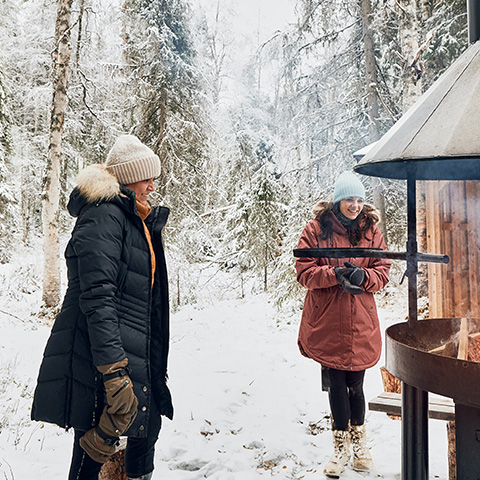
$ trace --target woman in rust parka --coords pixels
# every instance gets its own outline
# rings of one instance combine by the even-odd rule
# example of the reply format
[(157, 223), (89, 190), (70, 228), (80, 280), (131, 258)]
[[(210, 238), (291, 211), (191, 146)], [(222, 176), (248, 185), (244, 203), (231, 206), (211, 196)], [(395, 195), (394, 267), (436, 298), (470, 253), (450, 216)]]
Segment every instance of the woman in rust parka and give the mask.
[[(375, 365), (381, 356), (381, 333), (373, 294), (387, 285), (390, 263), (387, 259), (353, 258), (340, 259), (330, 258), (298, 258), (296, 262), (297, 279), (307, 290), (299, 332), (298, 343), (301, 353), (322, 365), (322, 386), (328, 391), (331, 413), (334, 444), (334, 453), (324, 470), (326, 476), (338, 478), (351, 458), (350, 447), (353, 446), (353, 469), (358, 470), (370, 470), (373, 461), (366, 445), (365, 420), (365, 399), (363, 389), (365, 370)], [(366, 189), (356, 175), (350, 172), (343, 172), (338, 178), (335, 185), (333, 203), (321, 202), (314, 210), (315, 218), (306, 225), (299, 240), (298, 248), (386, 248), (383, 237), (376, 224), (379, 218), (374, 209), (364, 203)]]

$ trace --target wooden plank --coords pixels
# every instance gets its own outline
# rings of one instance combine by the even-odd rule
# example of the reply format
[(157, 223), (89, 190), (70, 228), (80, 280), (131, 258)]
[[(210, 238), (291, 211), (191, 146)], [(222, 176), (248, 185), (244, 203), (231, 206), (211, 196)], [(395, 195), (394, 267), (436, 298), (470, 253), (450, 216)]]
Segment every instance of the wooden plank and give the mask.
[(478, 207), (478, 199), (480, 182), (476, 181), (466, 181), (466, 198), (468, 230), (467, 231), (467, 261), (469, 266), (467, 274), (469, 279), (470, 290), (470, 316), (480, 318), (480, 307), (479, 290), (477, 286), (479, 283), (478, 272), (480, 268), (480, 259), (479, 250), (480, 244), (479, 240), (480, 230), (480, 224), (477, 213)]
[[(394, 415), (401, 416), (402, 399), (401, 394), (389, 392), (382, 392), (380, 395), (369, 401), (368, 406), (370, 411), (376, 411)], [(431, 398), (429, 401), (429, 418), (450, 421), (455, 419), (455, 410), (453, 401), (448, 399), (436, 398)]]
[[(443, 279), (443, 275), (446, 275), (447, 266), (435, 265), (435, 282), (432, 288), (434, 290), (434, 294), (433, 298), (435, 303), (434, 309), (432, 313), (433, 318), (444, 318), (445, 287)], [(436, 201), (435, 209), (433, 213), (434, 242), (433, 243), (434, 252), (442, 252), (441, 226), (442, 212), (439, 196), (439, 191), (441, 187), (440, 182), (428, 182), (434, 184), (431, 188), (436, 192), (434, 193)]]
[[(440, 247), (439, 204), (438, 193), (439, 187), (438, 182), (427, 182), (425, 198), (426, 210), (426, 239), (428, 252), (440, 252)], [(440, 272), (440, 266), (434, 263), (427, 263), (428, 274), (429, 308), (430, 314), (433, 318), (438, 317), (442, 317), (442, 288)]]
[(453, 293), (452, 277), (453, 271), (453, 264), (451, 244), (451, 232), (444, 231), (445, 224), (451, 224), (451, 216), (450, 187), (449, 182), (439, 193), (439, 201), (441, 210), (440, 215), (440, 232), (441, 250), (450, 256), (450, 262), (444, 271), (444, 275), (442, 279), (444, 297), (443, 295), (442, 303), (443, 307), (442, 316), (447, 317), (453, 317), (452, 305)]
[(467, 360), (468, 356), (468, 318), (462, 318), (461, 323), (459, 335), (459, 339), (458, 352), (457, 358), (461, 360)]
[(465, 304), (465, 294), (464, 290), (465, 282), (457, 280), (462, 279), (462, 255), (465, 255), (461, 248), (465, 246), (460, 234), (460, 228), (463, 218), (462, 213), (464, 209), (463, 201), (464, 195), (463, 196), (462, 182), (451, 182), (450, 186), (451, 216), (453, 229), (451, 233), (451, 263), (454, 275), (453, 288), (453, 294), (452, 317), (462, 317), (467, 315), (468, 305)]

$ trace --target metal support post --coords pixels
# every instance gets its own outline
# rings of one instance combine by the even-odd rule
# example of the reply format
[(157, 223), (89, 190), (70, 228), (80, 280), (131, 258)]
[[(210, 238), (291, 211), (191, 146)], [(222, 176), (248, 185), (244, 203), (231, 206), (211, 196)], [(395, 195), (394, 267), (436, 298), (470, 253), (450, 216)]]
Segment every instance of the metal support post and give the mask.
[[(403, 382), (402, 387), (402, 480), (428, 480), (428, 393), (420, 389), (408, 385)], [(417, 272), (418, 274), (416, 211), (416, 174), (414, 165), (409, 164), (407, 182), (407, 222), (408, 226), (407, 259), (409, 327), (415, 330), (417, 323)]]

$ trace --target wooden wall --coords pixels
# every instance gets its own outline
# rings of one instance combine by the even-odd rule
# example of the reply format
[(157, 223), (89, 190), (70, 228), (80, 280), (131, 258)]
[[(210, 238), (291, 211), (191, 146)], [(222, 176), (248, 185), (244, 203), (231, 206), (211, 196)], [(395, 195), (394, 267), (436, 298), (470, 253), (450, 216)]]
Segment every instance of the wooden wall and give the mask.
[(480, 318), (480, 249), (480, 181), (452, 181), (448, 182), (428, 181), (425, 185), (426, 231), (426, 245), (428, 253), (447, 254), (450, 258), (449, 265), (428, 263), (429, 318), (462, 317)]

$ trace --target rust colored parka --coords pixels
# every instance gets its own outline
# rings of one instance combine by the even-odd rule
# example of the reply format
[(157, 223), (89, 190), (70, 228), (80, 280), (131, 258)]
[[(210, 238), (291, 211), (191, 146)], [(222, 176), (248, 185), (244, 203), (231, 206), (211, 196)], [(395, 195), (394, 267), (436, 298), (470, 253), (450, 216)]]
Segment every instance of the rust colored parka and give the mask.
[[(377, 363), (381, 354), (381, 332), (373, 293), (382, 289), (388, 282), (388, 275), (391, 263), (386, 259), (364, 258), (296, 258), (297, 281), (307, 289), (299, 332), (298, 343), (301, 353), (325, 366), (340, 370), (360, 371), (371, 367)], [(352, 248), (347, 232), (334, 213), (330, 212), (333, 230), (331, 238), (321, 239), (321, 228), (318, 219), (310, 221), (304, 229), (298, 243), (298, 248)], [(344, 291), (337, 281), (334, 268), (343, 265), (345, 261), (349, 261), (365, 270), (364, 294), (352, 295)], [(356, 248), (376, 248), (387, 249), (383, 237), (377, 226), (373, 224), (372, 228), (366, 231)]]

